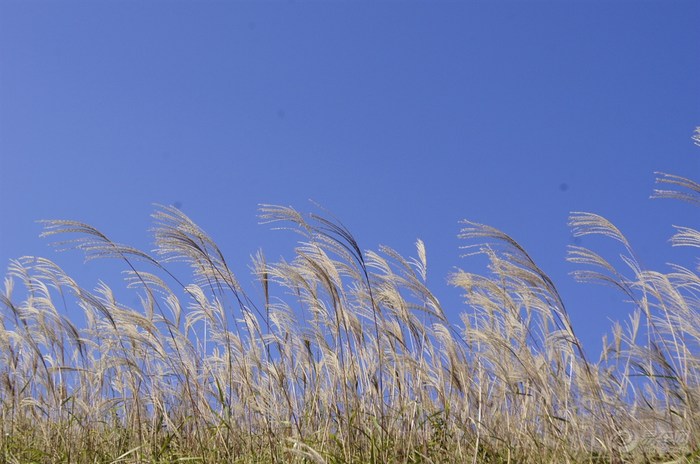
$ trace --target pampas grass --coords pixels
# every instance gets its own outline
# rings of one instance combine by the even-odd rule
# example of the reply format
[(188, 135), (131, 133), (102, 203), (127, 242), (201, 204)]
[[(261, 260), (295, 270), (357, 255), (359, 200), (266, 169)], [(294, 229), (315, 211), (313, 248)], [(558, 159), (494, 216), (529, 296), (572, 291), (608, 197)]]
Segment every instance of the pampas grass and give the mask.
[[(619, 244), (624, 268), (618, 270), (606, 258), (584, 247), (571, 246), (568, 260), (580, 267), (576, 279), (615, 286), (635, 306), (627, 321), (610, 329), (600, 360), (590, 359), (582, 346), (555, 285), (514, 238), (489, 226), (464, 221), (461, 234), (467, 255), (482, 254), (489, 261), (485, 274), (456, 271), (449, 281), (463, 293), (465, 305), (458, 320), (450, 320), (427, 284), (428, 251), (418, 240), (414, 257), (404, 257), (389, 247), (364, 251), (340, 221), (268, 204), (260, 208), (260, 221), (300, 234), (293, 260), (270, 263), (260, 251), (250, 266), (260, 290), (254, 299), (243, 287), (215, 242), (187, 216), (173, 207), (160, 207), (153, 213), (156, 250), (151, 254), (117, 243), (87, 224), (61, 220), (45, 221), (45, 236), (59, 239), (57, 248), (77, 248), (90, 259), (111, 258), (123, 261), (126, 281), (114, 290), (104, 282), (92, 290), (83, 289), (53, 261), (29, 256), (11, 261), (0, 297), (0, 461), (5, 462), (249, 462), (372, 463), (487, 462), (690, 462), (700, 459), (700, 279), (697, 270), (672, 265), (667, 273), (642, 269), (623, 233), (601, 215), (574, 212), (569, 221), (575, 235), (600, 235)], [(700, 185), (676, 175), (659, 174), (655, 197), (699, 202)], [(700, 247), (700, 231), (678, 226), (672, 246)], [(190, 276), (176, 275), (174, 262), (191, 266)], [(138, 305), (123, 303), (126, 295), (138, 295)]]

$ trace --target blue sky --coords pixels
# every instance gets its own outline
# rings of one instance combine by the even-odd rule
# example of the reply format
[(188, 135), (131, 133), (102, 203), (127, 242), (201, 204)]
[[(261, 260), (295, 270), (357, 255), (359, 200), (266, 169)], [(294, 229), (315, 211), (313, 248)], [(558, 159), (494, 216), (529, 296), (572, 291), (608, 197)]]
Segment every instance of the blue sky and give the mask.
[(327, 207), (353, 231), (364, 249), (386, 244), (410, 254), (416, 237), (426, 242), (432, 286), (456, 322), (460, 306), (459, 292), (446, 286), (446, 275), (457, 267), (470, 268), (469, 260), (459, 259), (458, 220), (468, 219), (493, 225), (511, 234), (558, 283), (582, 339), (594, 352), (611, 319), (623, 319), (628, 308), (612, 290), (573, 284), (565, 247), (574, 242), (565, 222), (570, 211), (592, 211), (608, 217), (628, 236), (646, 267), (661, 268), (666, 261), (694, 262), (688, 252), (668, 247), (672, 224), (698, 226), (697, 211), (688, 205), (649, 199), (656, 170), (700, 178), (700, 150), (689, 140), (695, 126), (700, 125), (700, 3), (694, 1), (340, 2), (1, 2), (0, 7), (0, 265), (25, 254), (53, 257), (89, 288), (96, 284), (102, 263), (81, 264), (77, 256), (54, 253), (41, 238), (38, 218), (78, 219), (96, 226), (118, 241), (150, 249), (149, 218), (153, 203), (177, 204), (216, 239), (243, 281), (248, 274), (248, 256), (263, 247), (271, 260), (289, 252), (295, 238), (257, 224), (258, 203), (282, 204), (313, 212), (312, 199)]

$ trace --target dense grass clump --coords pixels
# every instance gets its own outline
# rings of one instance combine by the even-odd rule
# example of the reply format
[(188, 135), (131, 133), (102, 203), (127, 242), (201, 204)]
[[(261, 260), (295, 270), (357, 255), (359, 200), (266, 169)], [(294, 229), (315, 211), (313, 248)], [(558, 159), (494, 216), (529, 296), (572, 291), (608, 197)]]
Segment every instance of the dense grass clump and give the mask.
[[(0, 302), (0, 462), (328, 462), (419, 463), (442, 462), (690, 462), (700, 459), (700, 276), (697, 271), (673, 265), (668, 273), (641, 269), (626, 238), (608, 220), (590, 213), (571, 214), (574, 235), (600, 234), (619, 243), (626, 269), (616, 269), (603, 257), (584, 247), (571, 246), (569, 260), (581, 266), (577, 278), (616, 285), (635, 306), (626, 324), (614, 326), (601, 358), (595, 362), (585, 354), (553, 282), (509, 235), (484, 225), (464, 221), (462, 233), (470, 252), (487, 256), (489, 264), (485, 275), (459, 271), (449, 281), (464, 291), (466, 303), (459, 322), (448, 321), (437, 298), (427, 286), (427, 257), (422, 241), (416, 243), (416, 257), (406, 258), (389, 248), (364, 252), (347, 229), (335, 221), (283, 207), (262, 206), (261, 220), (296, 230), (302, 237), (293, 260), (270, 264), (260, 252), (252, 262), (261, 297), (249, 298), (214, 241), (177, 208), (161, 207), (154, 214), (156, 251), (152, 254), (115, 243), (93, 227), (73, 221), (47, 220), (44, 236), (66, 236), (62, 244), (83, 250), (89, 258), (115, 257), (125, 264), (126, 287), (140, 296), (138, 306), (123, 304), (105, 283), (88, 292), (50, 260), (28, 256), (11, 262)], [(658, 196), (700, 201), (700, 185), (680, 177), (660, 174)], [(700, 232), (679, 226), (673, 245), (700, 247)], [(175, 261), (191, 264), (191, 279), (177, 277)], [(69, 319), (80, 310), (84, 323)]]

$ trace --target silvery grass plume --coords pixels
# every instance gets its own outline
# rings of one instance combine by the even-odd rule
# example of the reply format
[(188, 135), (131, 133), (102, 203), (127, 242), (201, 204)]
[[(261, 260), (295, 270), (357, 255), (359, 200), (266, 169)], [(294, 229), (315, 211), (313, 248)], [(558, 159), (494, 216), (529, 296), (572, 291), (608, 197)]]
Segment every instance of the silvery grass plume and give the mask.
[[(610, 259), (582, 246), (570, 246), (568, 259), (581, 269), (574, 274), (579, 281), (613, 285), (633, 307), (625, 323), (613, 325), (600, 360), (593, 360), (581, 344), (555, 284), (513, 237), (486, 225), (465, 221), (460, 236), (465, 242), (464, 255), (482, 254), (489, 262), (483, 274), (458, 270), (448, 280), (463, 294), (464, 305), (457, 321), (451, 319), (428, 285), (428, 254), (424, 243), (418, 239), (414, 257), (405, 257), (388, 247), (365, 251), (345, 226), (328, 215), (304, 214), (290, 207), (262, 205), (260, 221), (299, 234), (293, 258), (272, 263), (259, 251), (250, 265), (257, 290), (248, 290), (213, 239), (178, 209), (160, 205), (153, 214), (156, 250), (149, 253), (118, 243), (88, 224), (63, 220), (45, 221), (45, 236), (58, 239), (57, 249), (79, 249), (88, 259), (109, 258), (123, 262), (124, 282), (117, 288), (101, 282), (93, 290), (84, 289), (54, 262), (34, 256), (11, 261), (0, 297), (0, 454), (2, 462), (375, 462), (425, 463), (434, 462), (691, 462), (700, 458), (700, 271), (672, 264), (667, 272), (643, 269), (624, 234), (605, 218), (591, 213), (573, 213), (569, 220), (575, 236), (599, 235), (620, 246), (620, 269)], [(654, 198), (700, 201), (700, 185), (682, 177), (660, 173)], [(672, 246), (700, 247), (700, 231), (677, 225)]]

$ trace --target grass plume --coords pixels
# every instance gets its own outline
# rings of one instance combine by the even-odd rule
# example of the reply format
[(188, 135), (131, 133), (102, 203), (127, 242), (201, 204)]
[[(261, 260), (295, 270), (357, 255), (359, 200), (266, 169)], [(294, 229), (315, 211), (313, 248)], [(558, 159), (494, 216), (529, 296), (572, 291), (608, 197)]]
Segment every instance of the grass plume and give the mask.
[[(467, 255), (482, 254), (489, 263), (483, 275), (459, 270), (449, 280), (463, 293), (465, 304), (458, 321), (451, 321), (427, 283), (428, 253), (419, 239), (414, 257), (405, 257), (389, 247), (365, 251), (339, 221), (285, 207), (262, 205), (260, 220), (300, 234), (293, 260), (270, 263), (260, 251), (251, 265), (261, 298), (251, 298), (214, 241), (186, 215), (172, 207), (158, 207), (153, 215), (156, 250), (151, 254), (115, 242), (91, 226), (74, 221), (46, 220), (44, 236), (60, 237), (56, 247), (80, 249), (89, 258), (117, 258), (125, 264), (125, 283), (115, 291), (104, 282), (91, 291), (81, 287), (53, 261), (27, 256), (10, 262), (0, 302), (0, 462), (311, 462), (315, 463), (548, 462), (694, 462), (700, 457), (700, 270), (673, 265), (667, 273), (642, 268), (623, 233), (603, 217), (589, 213), (573, 213), (569, 221), (575, 236), (600, 235), (621, 246), (622, 270), (594, 251), (578, 246), (570, 247), (568, 260), (578, 266), (577, 280), (615, 286), (635, 307), (624, 324), (613, 325), (599, 360), (590, 359), (583, 348), (555, 284), (512, 237), (490, 226), (464, 221), (461, 233)], [(675, 175), (659, 174), (655, 197), (699, 202), (700, 184)], [(700, 247), (700, 231), (681, 225), (672, 240), (672, 246)], [(177, 276), (172, 263), (188, 263), (192, 275)], [(138, 304), (126, 304), (117, 296), (135, 292)], [(68, 317), (80, 313), (84, 323)]]

